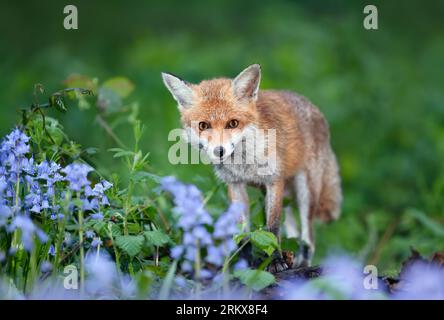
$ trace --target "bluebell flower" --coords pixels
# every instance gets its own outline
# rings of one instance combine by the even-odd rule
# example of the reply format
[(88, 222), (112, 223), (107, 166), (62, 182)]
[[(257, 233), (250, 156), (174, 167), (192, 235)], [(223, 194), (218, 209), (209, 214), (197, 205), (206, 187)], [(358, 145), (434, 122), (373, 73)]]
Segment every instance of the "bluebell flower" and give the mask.
[(179, 259), (182, 255), (184, 251), (184, 247), (180, 245), (173, 247), (170, 254), (171, 258), (175, 259)]
[(67, 166), (61, 170), (65, 174), (65, 178), (69, 183), (69, 187), (72, 191), (77, 192), (81, 191), (85, 186), (90, 185), (90, 182), (87, 177), (89, 173), (94, 170), (90, 166), (85, 164), (74, 163)]
[(204, 269), (200, 270), (200, 279), (211, 279), (213, 277), (213, 273), (209, 270), (207, 269)]
[(186, 288), (187, 283), (185, 278), (182, 276), (176, 276), (174, 281), (177, 286), (184, 288)]
[(51, 272), (53, 267), (51, 263), (48, 261), (44, 261), (41, 265), (40, 269), (42, 273), (46, 273)]
[(430, 264), (420, 261), (418, 261), (407, 267), (405, 272), (402, 273), (399, 291), (395, 292), (393, 298), (399, 300), (444, 300), (444, 269), (436, 264)]
[(8, 227), (8, 232), (14, 232), (17, 228), (21, 230), (21, 239), (24, 247), (27, 251), (31, 251), (34, 246), (34, 234), (39, 238), (41, 242), (47, 242), (47, 235), (41, 230), (37, 227), (35, 225), (30, 218), (24, 215), (18, 215), (14, 217), (11, 223)]
[[(182, 240), (182, 244), (172, 249), (170, 254), (173, 259), (182, 259), (181, 268), (183, 272), (192, 272), (198, 250), (203, 256), (203, 260), (217, 267), (222, 267), (225, 261), (237, 248), (237, 246), (232, 237), (238, 232), (237, 222), (243, 209), (242, 204), (232, 204), (226, 212), (221, 215), (214, 225), (214, 229), (213, 233), (208, 232), (209, 227), (213, 225), (213, 220), (204, 207), (203, 202), (203, 197), (200, 191), (196, 186), (183, 184), (174, 177), (166, 177), (161, 180), (161, 188), (166, 191), (172, 194), (173, 198), (175, 215), (179, 215), (177, 225), (184, 231)], [(214, 277), (213, 273), (202, 267), (200, 277), (201, 279)]]
[(95, 232), (91, 230), (87, 230), (85, 233), (86, 238), (94, 238), (95, 234)]
[(91, 243), (91, 246), (95, 248), (102, 245), (103, 243), (101, 239), (99, 238), (101, 237), (95, 237)]
[(224, 258), (225, 258), (222, 252), (219, 248), (215, 246), (212, 246), (208, 248), (207, 256), (205, 258), (206, 261), (216, 266), (222, 266), (224, 262)]
[(249, 266), (247, 261), (244, 259), (239, 259), (241, 260), (237, 261), (233, 268), (236, 271), (248, 269)]
[(102, 213), (100, 212), (92, 214), (91, 213), (90, 217), (95, 220), (103, 220), (104, 217)]
[(49, 255), (54, 256), (56, 255), (56, 251), (54, 246), (55, 245), (51, 244), (49, 249), (48, 252)]
[(9, 218), (13, 215), (12, 210), (7, 205), (1, 204), (0, 207), (0, 227), (5, 225), (8, 219)]

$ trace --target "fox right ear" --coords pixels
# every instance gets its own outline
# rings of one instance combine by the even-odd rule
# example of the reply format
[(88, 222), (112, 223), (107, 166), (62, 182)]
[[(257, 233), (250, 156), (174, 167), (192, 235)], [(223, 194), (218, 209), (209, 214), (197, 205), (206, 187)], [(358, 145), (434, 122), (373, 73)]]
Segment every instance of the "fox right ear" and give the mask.
[(253, 64), (248, 67), (241, 72), (233, 81), (233, 87), (235, 96), (241, 99), (246, 98), (256, 100), (259, 88), (261, 77), (261, 68), (259, 64)]
[(193, 104), (195, 99), (195, 95), (193, 91), (187, 82), (183, 80), (178, 77), (171, 74), (162, 72), (162, 76), (164, 84), (173, 96), (176, 101), (178, 102), (179, 110), (182, 110), (191, 107)]

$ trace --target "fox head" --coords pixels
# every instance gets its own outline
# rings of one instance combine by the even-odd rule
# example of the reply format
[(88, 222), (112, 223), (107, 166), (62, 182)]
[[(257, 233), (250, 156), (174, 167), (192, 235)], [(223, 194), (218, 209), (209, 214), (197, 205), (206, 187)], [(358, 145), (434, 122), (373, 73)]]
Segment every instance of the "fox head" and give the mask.
[(238, 145), (248, 133), (255, 129), (258, 117), (256, 105), (261, 75), (261, 68), (257, 63), (245, 69), (234, 79), (221, 78), (203, 81), (198, 84), (192, 84), (168, 73), (161, 73), (164, 83), (178, 104), (182, 123), (187, 132), (187, 137), (192, 145), (204, 151), (213, 162), (220, 162), (230, 157)]

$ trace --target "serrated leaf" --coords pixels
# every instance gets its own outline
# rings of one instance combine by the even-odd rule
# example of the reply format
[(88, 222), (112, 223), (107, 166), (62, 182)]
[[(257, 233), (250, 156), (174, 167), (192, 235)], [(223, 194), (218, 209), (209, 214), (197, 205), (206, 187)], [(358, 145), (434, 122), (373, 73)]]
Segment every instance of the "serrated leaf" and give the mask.
[(112, 236), (116, 238), (117, 237), (121, 235), (122, 234), (120, 226), (117, 224), (112, 224), (111, 229)]
[(114, 91), (122, 98), (126, 98), (134, 89), (134, 84), (128, 79), (124, 77), (116, 77), (109, 79), (103, 83), (103, 87), (112, 89)]
[(262, 250), (270, 256), (272, 255), (275, 250), (279, 248), (277, 239), (275, 235), (273, 233), (262, 230), (257, 230), (255, 231), (250, 233), (250, 238), (253, 245)]
[(141, 235), (124, 235), (116, 237), (116, 245), (126, 253), (130, 256), (133, 257), (137, 255), (141, 251), (144, 239), (145, 238)]
[(142, 232), (140, 225), (136, 223), (128, 223), (127, 225), (128, 231), (129, 233), (136, 234), (140, 232), (141, 230)]
[(144, 232), (144, 235), (150, 245), (161, 247), (171, 242), (171, 240), (169, 236), (160, 230), (155, 230), (151, 231), (148, 231)]
[(249, 269), (245, 269), (243, 270), (239, 270), (234, 272), (234, 276), (237, 278), (245, 285), (256, 291), (259, 291), (275, 283), (275, 277), (270, 273), (266, 271)]

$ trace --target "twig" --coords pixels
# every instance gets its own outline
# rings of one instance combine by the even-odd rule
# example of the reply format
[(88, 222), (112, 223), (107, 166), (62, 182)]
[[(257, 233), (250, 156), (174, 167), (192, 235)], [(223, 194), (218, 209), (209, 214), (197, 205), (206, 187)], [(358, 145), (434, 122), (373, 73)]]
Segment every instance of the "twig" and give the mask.
[(398, 219), (393, 220), (386, 229), (382, 237), (378, 243), (374, 252), (372, 256), (369, 260), (369, 264), (375, 265), (379, 261), (381, 252), (386, 243), (389, 241), (399, 223), (400, 223), (400, 218), (396, 218)]
[(128, 149), (128, 147), (120, 140), (106, 121), (101, 115), (97, 115), (96, 118), (96, 119), (99, 124), (106, 132), (120, 147), (124, 149)]

